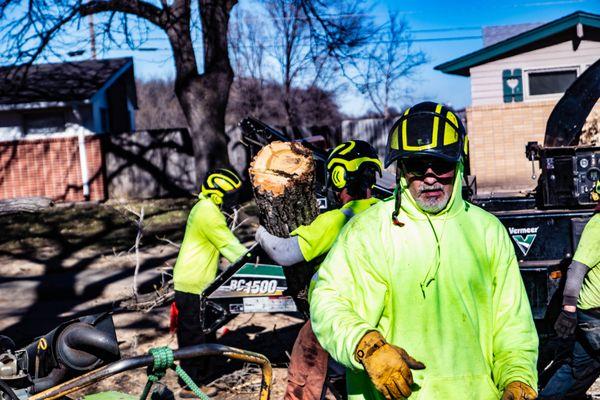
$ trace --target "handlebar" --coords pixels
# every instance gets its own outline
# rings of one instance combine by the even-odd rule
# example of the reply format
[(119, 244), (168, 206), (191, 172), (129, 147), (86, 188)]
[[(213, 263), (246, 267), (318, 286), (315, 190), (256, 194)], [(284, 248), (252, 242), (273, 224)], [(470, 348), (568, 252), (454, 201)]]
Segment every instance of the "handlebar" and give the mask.
[[(130, 370), (148, 366), (154, 363), (154, 357), (151, 355), (143, 355), (117, 361), (65, 382), (29, 397), (28, 400), (52, 400), (65, 396), (111, 376)], [(259, 400), (269, 400), (272, 380), (272, 368), (270, 362), (264, 355), (227, 346), (216, 344), (202, 344), (183, 348), (173, 351), (174, 360), (178, 360), (209, 356), (223, 356), (252, 363), (257, 364), (261, 367), (262, 375), (262, 379)]]

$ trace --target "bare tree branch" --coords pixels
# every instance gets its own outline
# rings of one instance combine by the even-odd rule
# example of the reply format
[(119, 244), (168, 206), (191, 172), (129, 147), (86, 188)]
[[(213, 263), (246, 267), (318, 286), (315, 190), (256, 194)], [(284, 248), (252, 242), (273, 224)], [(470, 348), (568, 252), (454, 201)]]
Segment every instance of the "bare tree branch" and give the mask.
[(142, 236), (143, 236), (144, 207), (142, 207), (139, 213), (128, 207), (125, 209), (139, 218), (138, 219), (135, 224), (137, 229), (136, 239), (134, 244), (135, 254), (135, 267), (133, 279), (133, 294), (136, 299), (138, 295), (138, 278), (140, 266), (140, 261), (139, 248)]
[(171, 9), (163, 3), (163, 10), (150, 3), (140, 0), (112, 0), (104, 1), (92, 0), (79, 6), (79, 15), (86, 16), (103, 12), (120, 12), (126, 14), (132, 14), (149, 21), (161, 28), (166, 29)]
[(407, 84), (417, 68), (427, 62), (427, 58), (425, 54), (412, 48), (412, 40), (407, 23), (399, 17), (397, 13), (389, 13), (387, 22), (384, 28), (380, 30), (372, 45), (366, 49), (366, 57), (353, 60), (346, 71), (348, 77), (361, 93), (367, 97), (377, 114), (385, 118), (391, 118), (391, 102), (404, 101), (409, 89)]

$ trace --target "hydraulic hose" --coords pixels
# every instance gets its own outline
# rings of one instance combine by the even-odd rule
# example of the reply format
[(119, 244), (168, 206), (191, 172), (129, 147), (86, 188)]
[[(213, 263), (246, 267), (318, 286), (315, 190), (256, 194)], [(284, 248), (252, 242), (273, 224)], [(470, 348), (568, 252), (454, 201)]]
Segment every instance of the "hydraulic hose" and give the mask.
[(11, 387), (2, 380), (0, 380), (0, 392), (1, 392), (7, 395), (10, 400), (20, 400)]
[(66, 376), (67, 370), (63, 365), (54, 369), (46, 376), (42, 378), (39, 378), (33, 381), (33, 385), (29, 389), (29, 393), (32, 394), (38, 393), (48, 389), (60, 383)]

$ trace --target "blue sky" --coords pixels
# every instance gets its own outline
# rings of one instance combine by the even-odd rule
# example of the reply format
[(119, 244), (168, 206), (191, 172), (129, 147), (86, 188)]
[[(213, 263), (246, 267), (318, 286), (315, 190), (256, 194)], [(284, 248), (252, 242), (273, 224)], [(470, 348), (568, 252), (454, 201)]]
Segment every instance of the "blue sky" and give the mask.
[[(431, 0), (427, 1), (417, 0), (392, 1), (386, 0), (387, 6), (402, 13), (414, 31), (413, 36), (416, 41), (415, 45), (428, 54), (431, 62), (421, 68), (415, 97), (429, 98), (450, 103), (456, 107), (462, 107), (470, 104), (470, 95), (469, 78), (446, 75), (439, 71), (432, 70), (435, 66), (483, 47), (481, 36), (482, 26), (505, 25), (535, 22), (548, 22), (579, 10), (594, 13), (600, 13), (600, 0), (505, 0), (497, 1), (489, 0), (473, 1), (461, 0), (449, 1)], [(477, 35), (477, 39), (439, 41), (431, 42), (418, 42), (424, 39), (451, 37), (472, 37)], [(421, 32), (433, 29), (458, 29), (444, 32)]]
[[(470, 90), (468, 78), (447, 75), (433, 69), (437, 65), (476, 50), (482, 47), (481, 30), (483, 26), (515, 24), (533, 22), (548, 22), (579, 10), (600, 14), (600, 0), (482, 0), (478, 1), (458, 0), (452, 1), (430, 0), (405, 0), (401, 1), (383, 0), (382, 4), (372, 11), (379, 17), (383, 18), (386, 14), (385, 6), (398, 11), (404, 16), (413, 31), (414, 47), (424, 51), (429, 57), (429, 63), (421, 67), (412, 84), (414, 91), (412, 100), (428, 99), (445, 102), (458, 108), (470, 105)], [(173, 76), (173, 66), (167, 41), (160, 39), (163, 34), (156, 31), (157, 39), (147, 46), (155, 47), (159, 50), (150, 52), (122, 50), (114, 50), (102, 55), (111, 57), (132, 55), (134, 59), (136, 76), (143, 79)], [(338, 96), (338, 102), (344, 112), (350, 115), (361, 115), (370, 107), (351, 88)], [(240, 4), (244, 5), (248, 0), (240, 0)]]

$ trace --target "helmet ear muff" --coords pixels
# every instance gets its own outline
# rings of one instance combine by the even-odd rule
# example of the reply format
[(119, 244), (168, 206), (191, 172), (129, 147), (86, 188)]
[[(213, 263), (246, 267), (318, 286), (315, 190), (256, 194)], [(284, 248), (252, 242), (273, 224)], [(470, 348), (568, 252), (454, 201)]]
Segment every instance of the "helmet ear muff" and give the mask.
[(215, 193), (214, 193), (210, 195), (211, 202), (212, 200), (213, 202), (213, 203), (219, 206), (223, 203), (223, 195)]
[(346, 171), (344, 167), (340, 165), (337, 165), (332, 169), (331, 174), (331, 181), (333, 185), (336, 189), (342, 189), (346, 186), (347, 182), (346, 177)]

